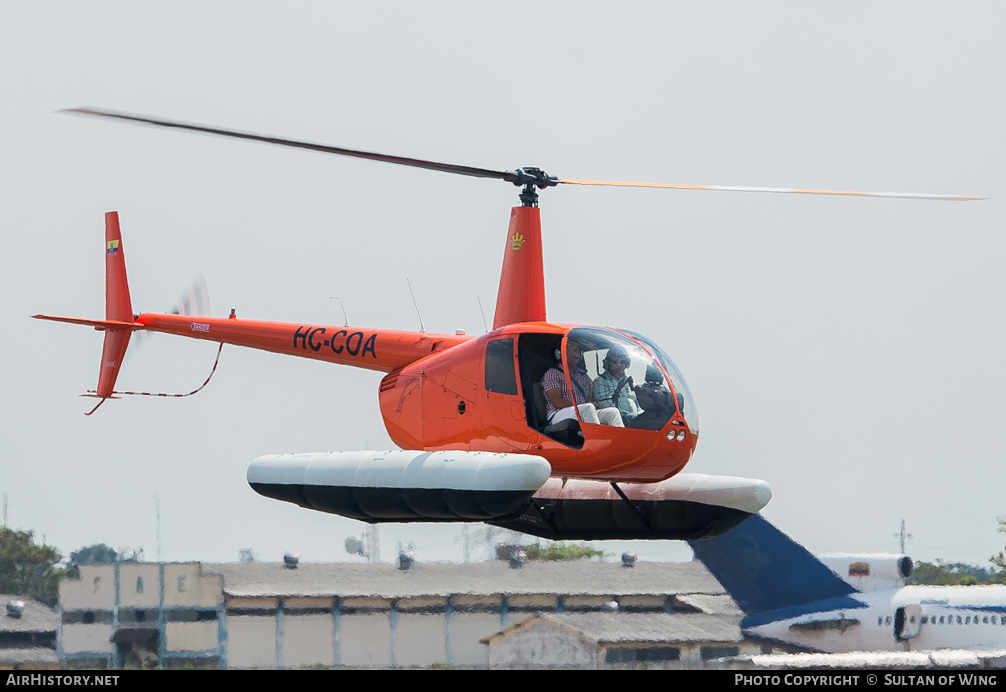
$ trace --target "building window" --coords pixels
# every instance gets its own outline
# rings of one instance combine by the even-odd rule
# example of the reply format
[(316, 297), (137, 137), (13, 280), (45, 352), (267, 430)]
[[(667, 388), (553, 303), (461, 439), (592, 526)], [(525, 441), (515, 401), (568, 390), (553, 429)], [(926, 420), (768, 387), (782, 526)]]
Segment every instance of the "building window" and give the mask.
[(639, 649), (625, 648), (616, 648), (608, 649), (605, 654), (605, 663), (659, 662), (664, 661), (675, 661), (680, 660), (680, 650), (675, 647), (648, 647)]
[(708, 660), (727, 657), (733, 657), (739, 655), (739, 647), (733, 646), (727, 646), (723, 647), (701, 647), (701, 658), (704, 660)]
[(136, 580), (136, 585), (135, 589), (136, 593), (143, 593), (143, 581), (142, 576), (138, 576)]
[(637, 649), (636, 659), (639, 661), (675, 661), (680, 660), (680, 650), (675, 647), (654, 647), (650, 648)]
[(177, 592), (185, 592), (185, 575), (181, 575), (177, 577)]
[(636, 659), (636, 649), (607, 649), (605, 657), (605, 663), (633, 663)]

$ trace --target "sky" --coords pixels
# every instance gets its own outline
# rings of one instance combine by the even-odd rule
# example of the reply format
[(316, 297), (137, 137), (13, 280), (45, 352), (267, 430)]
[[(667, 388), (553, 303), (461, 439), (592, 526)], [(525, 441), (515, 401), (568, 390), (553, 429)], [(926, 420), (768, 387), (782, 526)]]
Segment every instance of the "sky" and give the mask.
[[(912, 2), (572, 3), (3, 2), (0, 6), (0, 208), (3, 224), (0, 365), (0, 492), (7, 495), (9, 525), (32, 530), (65, 553), (95, 542), (144, 549), (147, 559), (233, 561), (245, 547), (265, 561), (296, 551), (304, 561), (356, 560), (343, 547), (364, 525), (257, 496), (245, 482), (246, 467), (259, 454), (391, 448), (377, 405), (380, 374), (227, 346), (211, 385), (188, 400), (115, 400), (87, 419), (81, 393), (96, 385), (102, 334), (80, 327), (29, 320), (35, 312), (98, 318), (104, 314), (103, 213), (119, 211), (134, 310), (166, 311), (197, 275), (206, 278), (215, 315), (341, 325), (340, 297), (354, 325), (418, 330), (409, 282), (429, 331), (483, 333), (480, 300), (490, 323), (515, 187), (505, 183), (57, 114), (59, 108), (89, 105), (353, 148), (495, 169), (538, 166), (559, 177), (706, 184), (974, 194), (991, 198), (971, 203), (561, 186), (540, 196), (549, 319), (634, 329), (660, 343), (683, 372), (698, 404), (702, 433), (688, 471), (766, 479), (775, 492), (764, 516), (814, 551), (892, 552), (904, 519), (913, 558), (984, 563), (1005, 544), (995, 518), (1006, 514), (1002, 435), (1006, 413), (1004, 278), (1006, 7), (996, 2)], [(158, 334), (126, 357), (118, 388), (184, 392), (203, 382), (216, 346)], [(382, 559), (412, 542), (419, 560), (462, 560), (463, 526), (418, 524), (381, 527)], [(690, 549), (675, 542), (602, 542), (597, 548), (657, 560), (690, 560)]]

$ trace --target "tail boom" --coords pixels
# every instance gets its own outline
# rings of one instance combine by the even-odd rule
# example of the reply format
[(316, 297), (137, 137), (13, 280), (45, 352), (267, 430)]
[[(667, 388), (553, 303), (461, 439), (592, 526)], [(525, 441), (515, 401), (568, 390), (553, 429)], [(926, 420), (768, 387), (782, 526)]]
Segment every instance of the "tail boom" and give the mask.
[(92, 327), (105, 333), (97, 388), (90, 395), (101, 400), (88, 415), (98, 408), (105, 399), (113, 397), (116, 380), (133, 331), (146, 330), (229, 344), (386, 372), (404, 367), (433, 353), (455, 346), (472, 338), (461, 334), (433, 334), (394, 330), (326, 326), (237, 319), (233, 313), (227, 318), (195, 317), (183, 314), (133, 313), (128, 284), (118, 216), (117, 211), (105, 214), (106, 304), (104, 320), (38, 314), (33, 318)]
[(385, 372), (406, 366), (430, 354), (459, 344), (473, 337), (468, 336), (342, 326), (302, 324), (228, 318), (192, 317), (169, 314), (143, 313), (136, 317), (136, 324), (145, 330), (234, 345)]

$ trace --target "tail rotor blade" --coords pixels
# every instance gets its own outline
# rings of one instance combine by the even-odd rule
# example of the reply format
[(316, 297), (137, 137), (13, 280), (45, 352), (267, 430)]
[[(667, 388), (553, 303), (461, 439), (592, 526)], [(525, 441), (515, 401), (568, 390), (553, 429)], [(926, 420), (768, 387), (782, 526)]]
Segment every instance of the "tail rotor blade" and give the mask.
[[(188, 316), (206, 316), (210, 314), (210, 298), (204, 277), (199, 273), (167, 313)], [(128, 353), (133, 354), (153, 337), (153, 333), (142, 329), (134, 335), (135, 348)]]
[(168, 313), (188, 316), (205, 316), (210, 314), (210, 303), (208, 291), (204, 278), (200, 273), (192, 282), (183, 294), (170, 309)]

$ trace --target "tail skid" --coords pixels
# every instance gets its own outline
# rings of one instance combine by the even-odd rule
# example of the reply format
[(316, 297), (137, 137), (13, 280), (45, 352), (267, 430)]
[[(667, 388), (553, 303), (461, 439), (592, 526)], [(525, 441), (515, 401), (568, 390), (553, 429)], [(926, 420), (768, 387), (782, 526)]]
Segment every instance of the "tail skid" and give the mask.
[[(84, 413), (85, 416), (89, 416), (93, 414), (107, 399), (116, 399), (121, 398), (116, 396), (111, 396), (107, 397), (101, 397), (99, 402), (89, 411)], [(97, 398), (97, 395), (93, 394), (85, 394), (81, 397), (88, 397)]]

